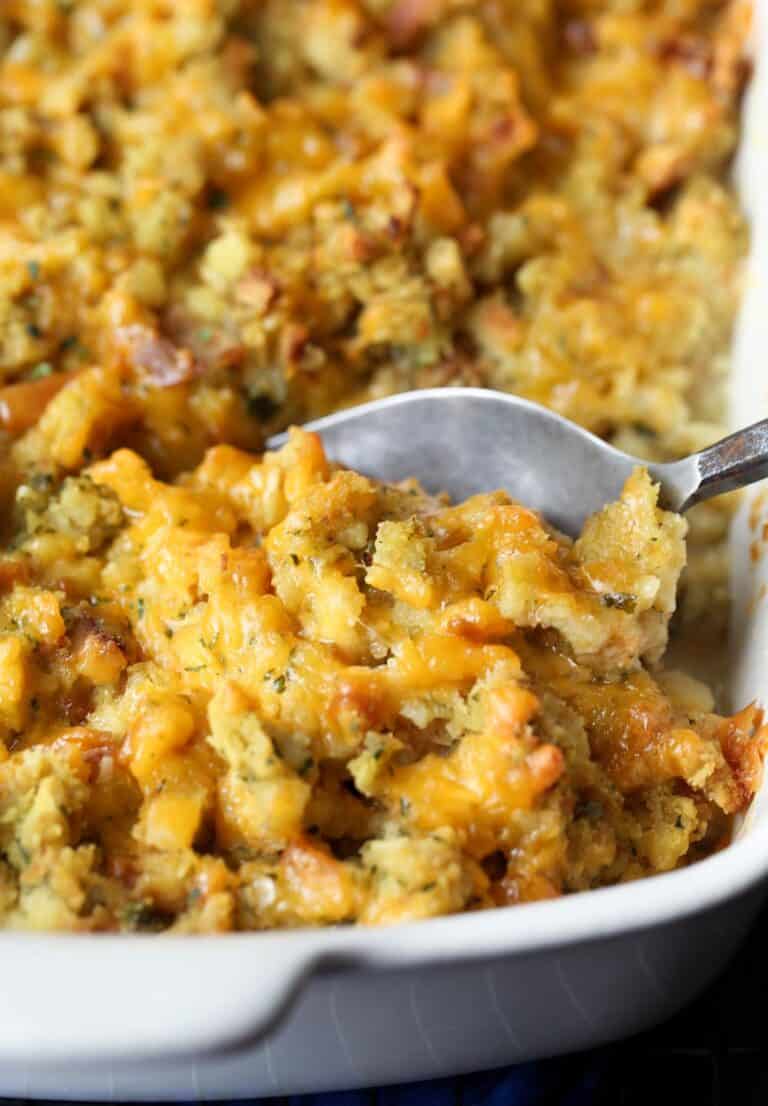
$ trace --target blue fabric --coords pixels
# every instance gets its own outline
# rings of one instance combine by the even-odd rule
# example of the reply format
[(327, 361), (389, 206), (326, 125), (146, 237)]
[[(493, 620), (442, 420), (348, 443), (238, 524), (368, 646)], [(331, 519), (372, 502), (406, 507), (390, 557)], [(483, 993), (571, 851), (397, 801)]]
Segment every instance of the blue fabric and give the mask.
[(600, 1092), (606, 1089), (607, 1062), (603, 1054), (595, 1053), (515, 1066), (507, 1069), (449, 1079), (387, 1087), (382, 1089), (306, 1095), (260, 1102), (253, 1101), (252, 1106), (593, 1106), (602, 1099)]

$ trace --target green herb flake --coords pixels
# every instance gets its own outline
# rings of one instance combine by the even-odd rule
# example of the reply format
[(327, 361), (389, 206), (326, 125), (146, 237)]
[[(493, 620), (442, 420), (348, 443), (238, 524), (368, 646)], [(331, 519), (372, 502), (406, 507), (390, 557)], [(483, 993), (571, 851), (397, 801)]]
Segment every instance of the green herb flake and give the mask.
[(604, 813), (603, 805), (600, 801), (589, 799), (577, 804), (574, 813), (574, 818), (586, 818), (590, 820), (597, 820), (603, 817)]
[(30, 379), (38, 379), (46, 377), (50, 375), (55, 371), (51, 362), (43, 361), (34, 366), (30, 373)]
[(32, 280), (37, 280), (40, 275), (40, 266), (38, 261), (34, 260), (27, 261), (27, 270)]
[(131, 902), (126, 905), (121, 914), (123, 924), (130, 929), (156, 932), (166, 927), (166, 923), (161, 914), (148, 902)]
[(208, 196), (207, 205), (209, 210), (214, 211), (222, 211), (228, 209), (230, 202), (230, 196), (224, 189), (218, 188), (212, 188)]
[(636, 596), (622, 593), (608, 593), (601, 596), (601, 601), (604, 606), (621, 610), (630, 613), (634, 612), (637, 602)]

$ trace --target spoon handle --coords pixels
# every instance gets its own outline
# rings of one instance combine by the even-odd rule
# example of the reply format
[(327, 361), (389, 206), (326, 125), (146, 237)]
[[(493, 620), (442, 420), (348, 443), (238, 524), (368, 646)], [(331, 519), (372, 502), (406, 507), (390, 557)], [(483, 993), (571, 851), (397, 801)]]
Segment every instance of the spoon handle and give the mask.
[(748, 485), (768, 477), (768, 418), (734, 433), (707, 448), (680, 461), (651, 467), (654, 475), (660, 480), (667, 505), (676, 511), (684, 511), (696, 503)]

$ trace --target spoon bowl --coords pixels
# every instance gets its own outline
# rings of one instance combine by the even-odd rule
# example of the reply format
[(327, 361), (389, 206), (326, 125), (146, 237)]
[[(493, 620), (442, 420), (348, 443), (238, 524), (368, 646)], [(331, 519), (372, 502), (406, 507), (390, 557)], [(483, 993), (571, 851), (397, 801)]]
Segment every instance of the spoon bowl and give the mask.
[[(768, 419), (733, 435), (703, 451), (670, 463), (648, 463), (622, 452), (557, 413), (520, 397), (487, 389), (451, 387), (413, 391), (353, 407), (306, 424), (305, 428), (319, 433), (330, 459), (381, 481), (394, 482), (415, 476), (429, 493), (447, 492), (455, 502), (481, 492), (503, 489), (526, 506), (536, 509), (563, 533), (576, 536), (587, 518), (617, 496), (634, 468), (643, 464), (660, 487), (662, 505), (681, 513), (696, 502), (768, 476)], [(274, 450), (286, 442), (286, 434), (270, 437), (267, 447)]]

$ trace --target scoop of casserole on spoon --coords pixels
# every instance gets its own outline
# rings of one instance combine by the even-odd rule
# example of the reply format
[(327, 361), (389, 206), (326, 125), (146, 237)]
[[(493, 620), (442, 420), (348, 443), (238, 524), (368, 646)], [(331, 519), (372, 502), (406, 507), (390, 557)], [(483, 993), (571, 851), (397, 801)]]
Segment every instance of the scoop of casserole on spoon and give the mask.
[[(304, 427), (321, 435), (328, 458), (382, 481), (393, 482), (416, 476), (428, 492), (447, 492), (455, 502), (477, 493), (502, 488), (517, 500), (538, 511), (564, 534), (577, 535), (588, 517), (618, 496), (635, 466), (644, 465), (661, 490), (661, 505), (680, 513), (698, 502), (768, 477), (768, 418), (733, 434), (702, 451), (670, 463), (648, 463), (620, 451), (553, 411), (513, 395), (479, 388), (439, 388), (409, 392), (357, 406), (311, 422)], [(269, 438), (268, 449), (280, 448), (286, 435)]]

